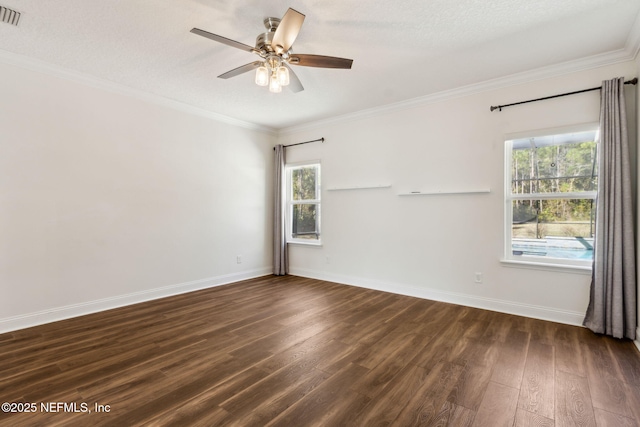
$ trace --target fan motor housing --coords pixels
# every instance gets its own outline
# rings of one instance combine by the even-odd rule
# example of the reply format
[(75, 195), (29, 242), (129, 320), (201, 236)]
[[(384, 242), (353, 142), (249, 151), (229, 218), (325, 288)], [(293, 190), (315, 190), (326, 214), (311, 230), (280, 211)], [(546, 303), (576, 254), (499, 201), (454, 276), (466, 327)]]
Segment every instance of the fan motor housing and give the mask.
[(269, 52), (273, 52), (274, 50), (271, 45), (272, 40), (273, 38), (274, 32), (266, 32), (257, 36), (255, 46), (257, 50), (265, 50)]
[(255, 45), (256, 49), (261, 50), (265, 50), (269, 52), (275, 52), (271, 44), (274, 34), (280, 23), (282, 19), (272, 17), (268, 17), (263, 20), (264, 26), (268, 31), (257, 36)]

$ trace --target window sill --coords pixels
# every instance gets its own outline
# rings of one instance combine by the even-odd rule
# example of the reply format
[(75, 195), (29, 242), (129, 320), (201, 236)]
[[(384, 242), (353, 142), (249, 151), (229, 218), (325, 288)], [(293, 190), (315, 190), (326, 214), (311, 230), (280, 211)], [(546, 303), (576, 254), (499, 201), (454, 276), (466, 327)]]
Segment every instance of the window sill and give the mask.
[(501, 259), (500, 262), (504, 267), (529, 269), (561, 272), (566, 273), (586, 275), (591, 275), (592, 267), (588, 266), (560, 264), (538, 262)]
[(320, 241), (310, 242), (312, 241), (301, 241), (298, 240), (294, 241), (287, 241), (287, 244), (297, 245), (301, 246), (320, 247), (322, 247), (322, 242)]

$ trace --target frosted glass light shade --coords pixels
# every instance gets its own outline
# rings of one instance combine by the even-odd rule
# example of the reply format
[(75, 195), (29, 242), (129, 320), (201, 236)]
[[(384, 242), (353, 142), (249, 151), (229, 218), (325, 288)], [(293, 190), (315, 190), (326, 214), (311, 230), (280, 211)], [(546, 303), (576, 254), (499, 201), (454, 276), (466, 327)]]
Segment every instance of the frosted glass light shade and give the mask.
[(276, 76), (272, 76), (269, 83), (269, 91), (275, 93), (279, 93), (282, 91), (282, 87), (279, 82)]
[(283, 66), (279, 66), (277, 70), (277, 77), (278, 81), (281, 86), (285, 86), (289, 84), (289, 72), (287, 68)]
[(269, 84), (269, 73), (267, 68), (263, 66), (261, 66), (257, 68), (255, 79), (255, 83), (260, 86), (265, 86)]

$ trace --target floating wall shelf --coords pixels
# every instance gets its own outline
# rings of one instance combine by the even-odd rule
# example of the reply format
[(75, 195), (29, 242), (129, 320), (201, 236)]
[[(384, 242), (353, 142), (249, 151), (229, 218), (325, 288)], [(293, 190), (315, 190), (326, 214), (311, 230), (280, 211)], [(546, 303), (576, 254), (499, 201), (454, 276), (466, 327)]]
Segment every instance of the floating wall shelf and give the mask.
[(390, 188), (392, 184), (385, 184), (383, 185), (373, 185), (359, 186), (339, 187), (335, 187), (329, 188), (326, 190), (331, 191), (338, 191), (351, 190), (372, 189)]
[(469, 194), (486, 193), (490, 193), (490, 188), (484, 189), (460, 190), (453, 190), (419, 191), (414, 191), (408, 192), (398, 193), (398, 196), (409, 196), (432, 195), (439, 195), (462, 194)]

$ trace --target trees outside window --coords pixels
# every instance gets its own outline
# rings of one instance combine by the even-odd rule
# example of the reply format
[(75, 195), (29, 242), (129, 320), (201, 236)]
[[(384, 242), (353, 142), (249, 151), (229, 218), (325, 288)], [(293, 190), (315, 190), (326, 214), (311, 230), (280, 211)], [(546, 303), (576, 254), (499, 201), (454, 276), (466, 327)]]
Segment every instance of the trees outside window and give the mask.
[(320, 210), (321, 202), (320, 179), (320, 163), (314, 163), (286, 166), (287, 178), (287, 241), (297, 243), (320, 244), (321, 239), (320, 226)]

